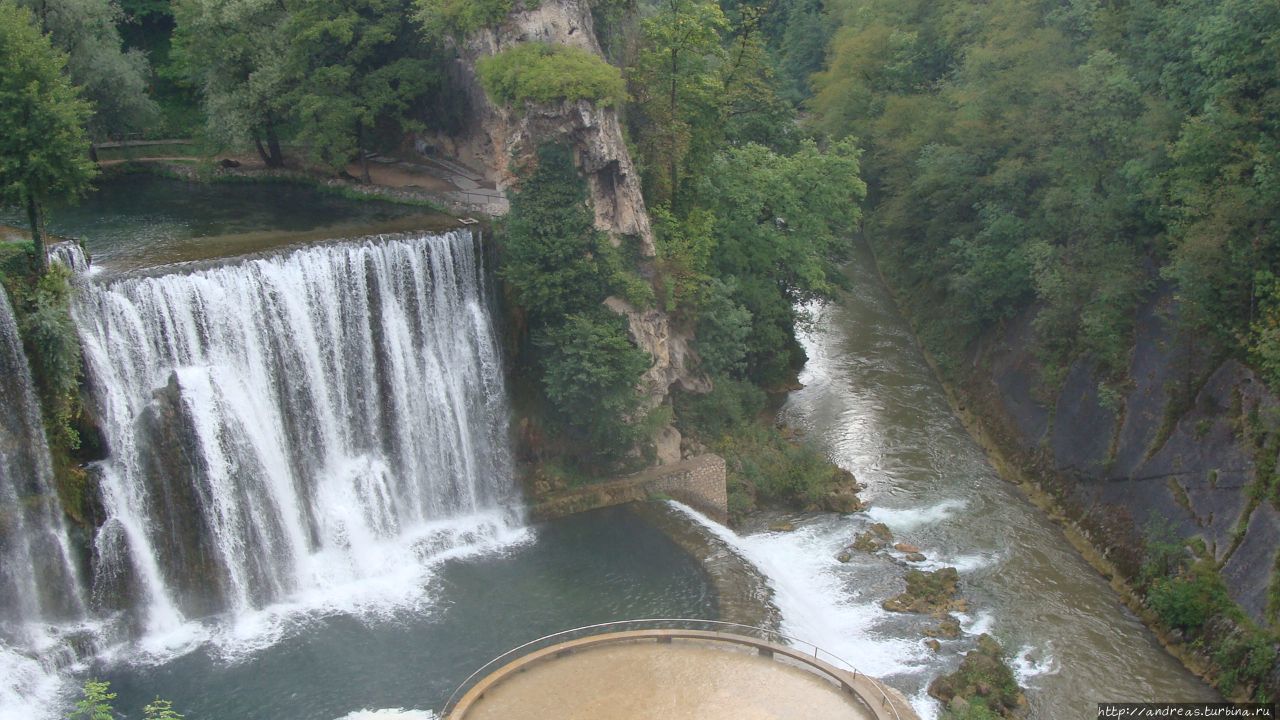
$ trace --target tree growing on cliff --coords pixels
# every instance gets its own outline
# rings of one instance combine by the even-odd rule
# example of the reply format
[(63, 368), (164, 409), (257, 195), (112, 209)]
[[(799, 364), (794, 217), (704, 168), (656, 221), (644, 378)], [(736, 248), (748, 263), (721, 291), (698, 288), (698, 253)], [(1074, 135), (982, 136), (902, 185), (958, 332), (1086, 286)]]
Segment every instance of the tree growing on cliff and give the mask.
[(91, 115), (91, 108), (65, 74), (66, 59), (35, 26), (28, 11), (15, 5), (11, 0), (0, 0), (0, 202), (22, 206), (28, 218), (39, 271), (43, 274), (47, 267), (43, 229), (44, 207), (49, 201), (73, 199), (85, 191), (96, 170), (88, 158), (89, 144), (84, 127)]
[(645, 197), (650, 205), (669, 204), (673, 209), (677, 207), (685, 160), (700, 131), (714, 128), (719, 120), (718, 104), (724, 84), (719, 72), (724, 53), (720, 39), (728, 24), (718, 4), (706, 0), (663, 0), (642, 23), (644, 46), (630, 80), (639, 113), (637, 138), (646, 182)]

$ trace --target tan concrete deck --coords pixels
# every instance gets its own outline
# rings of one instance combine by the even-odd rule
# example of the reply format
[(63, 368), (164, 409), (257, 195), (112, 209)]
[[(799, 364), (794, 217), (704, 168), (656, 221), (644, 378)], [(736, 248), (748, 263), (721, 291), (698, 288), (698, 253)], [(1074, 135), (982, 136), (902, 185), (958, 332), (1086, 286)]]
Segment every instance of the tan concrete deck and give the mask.
[(533, 652), (498, 669), (469, 690), (448, 714), (447, 720), (808, 720), (917, 720), (902, 695), (882, 689), (874, 680), (842, 670), (794, 649), (752, 638), (716, 632), (676, 630), (649, 630), (610, 633), (578, 639)]

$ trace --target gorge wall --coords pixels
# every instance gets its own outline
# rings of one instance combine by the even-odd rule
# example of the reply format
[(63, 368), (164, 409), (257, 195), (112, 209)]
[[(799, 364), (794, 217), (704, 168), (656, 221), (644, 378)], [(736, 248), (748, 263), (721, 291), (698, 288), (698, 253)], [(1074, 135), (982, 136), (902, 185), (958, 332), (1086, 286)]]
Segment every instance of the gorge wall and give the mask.
[(1063, 509), (1076, 526), (1117, 565), (1137, 563), (1142, 539), (1154, 532), (1169, 539), (1201, 538), (1205, 554), (1217, 561), (1231, 597), (1255, 620), (1270, 626), (1278, 615), (1275, 563), (1280, 545), (1280, 516), (1273, 492), (1279, 402), (1252, 370), (1235, 360), (1212, 357), (1196, 337), (1179, 330), (1173, 292), (1164, 287), (1139, 310), (1127, 382), (1118, 393), (1105, 391), (1094, 362), (1079, 358), (1068, 370), (1061, 388), (1049, 397), (1040, 387), (1040, 367), (1032, 349), (1032, 310), (1024, 313), (978, 345), (968, 360), (969, 378), (961, 385), (965, 414), (981, 426), (981, 434), (1065, 500)]
[[(641, 277), (653, 278), (650, 262), (657, 252), (641, 189), (640, 179), (628, 152), (616, 110), (584, 101), (543, 104), (531, 103), (519, 109), (491, 103), (476, 77), (476, 62), (524, 42), (563, 44), (601, 55), (589, 3), (582, 0), (544, 0), (531, 9), (520, 3), (501, 25), (479, 30), (454, 45), (457, 55), (449, 70), (450, 80), (465, 98), (465, 118), (455, 135), (439, 133), (421, 138), (427, 144), (482, 171), (501, 189), (512, 189), (517, 181), (514, 170), (534, 157), (540, 144), (561, 142), (572, 148), (575, 163), (587, 181), (597, 229), (607, 233), (615, 246), (634, 242)], [(695, 370), (691, 330), (674, 326), (667, 314), (657, 309), (636, 309), (620, 298), (610, 298), (605, 305), (626, 318), (632, 340), (653, 359), (640, 381), (641, 411), (651, 410), (664, 402), (673, 384), (697, 393), (710, 390), (709, 382)], [(679, 432), (668, 425), (654, 439), (659, 446), (679, 445)], [(659, 452), (660, 461), (679, 461), (679, 453)]]

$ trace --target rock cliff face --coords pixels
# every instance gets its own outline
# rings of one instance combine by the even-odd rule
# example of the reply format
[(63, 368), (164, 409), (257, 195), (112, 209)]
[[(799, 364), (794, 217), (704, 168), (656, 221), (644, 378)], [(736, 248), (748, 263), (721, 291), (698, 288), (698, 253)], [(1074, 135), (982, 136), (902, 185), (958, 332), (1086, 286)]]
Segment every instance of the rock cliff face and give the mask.
[[(516, 182), (512, 170), (534, 156), (540, 143), (561, 142), (573, 147), (576, 164), (587, 180), (597, 228), (607, 233), (616, 246), (626, 237), (637, 243), (642, 259), (655, 257), (656, 249), (637, 174), (627, 150), (616, 111), (584, 101), (512, 109), (491, 104), (475, 76), (476, 62), (520, 43), (532, 41), (564, 44), (600, 54), (589, 5), (582, 0), (542, 0), (534, 10), (519, 5), (499, 27), (480, 30), (456, 45), (458, 54), (451, 71), (453, 84), (464, 91), (467, 107), (461, 133), (455, 136), (438, 135), (424, 139), (429, 144), (480, 170), (502, 190)], [(605, 302), (610, 309), (627, 318), (632, 340), (653, 358), (653, 364), (641, 379), (642, 410), (650, 410), (663, 403), (673, 384), (698, 393), (710, 390), (709, 382), (694, 370), (691, 333), (674, 327), (665, 313), (655, 309), (637, 310), (616, 297)], [(678, 451), (671, 451), (673, 427), (658, 433), (659, 459), (666, 463), (680, 460)], [(651, 276), (650, 268), (640, 267), (641, 275)]]
[(540, 143), (565, 140), (574, 146), (576, 162), (588, 181), (597, 227), (614, 237), (633, 236), (639, 241), (643, 257), (655, 256), (652, 232), (641, 193), (639, 178), (627, 151), (616, 112), (611, 108), (596, 108), (592, 103), (584, 101), (510, 109), (490, 104), (475, 76), (476, 62), (522, 42), (544, 42), (574, 46), (600, 55), (589, 5), (581, 0), (545, 0), (532, 10), (518, 6), (500, 27), (479, 30), (458, 45), (452, 81), (465, 91), (469, 115), (459, 136), (432, 136), (428, 142), (483, 172), (503, 190), (514, 182), (512, 168), (534, 155)]
[(1105, 398), (1093, 363), (1083, 359), (1070, 368), (1057, 397), (1037, 396), (1038, 367), (1030, 349), (1030, 313), (1011, 324), (1000, 337), (990, 339), (972, 360), (978, 372), (966, 392), (990, 432), (1004, 448), (1051, 470), (1072, 504), (1076, 522), (1098, 544), (1123, 561), (1127, 543), (1135, 543), (1153, 522), (1178, 537), (1199, 537), (1220, 564), (1231, 595), (1253, 619), (1271, 625), (1278, 609), (1268, 604), (1280, 542), (1280, 517), (1270, 491), (1280, 433), (1280, 403), (1251, 370), (1235, 360), (1220, 361), (1206, 356), (1200, 342), (1177, 331), (1176, 303), (1167, 289), (1157, 294), (1139, 313), (1127, 388), (1117, 397)]

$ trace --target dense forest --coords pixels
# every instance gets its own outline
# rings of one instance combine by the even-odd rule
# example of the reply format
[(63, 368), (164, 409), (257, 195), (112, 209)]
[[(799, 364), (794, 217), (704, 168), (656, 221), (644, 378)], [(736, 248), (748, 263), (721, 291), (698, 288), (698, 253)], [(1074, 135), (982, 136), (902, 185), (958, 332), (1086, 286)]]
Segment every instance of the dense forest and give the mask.
[[(544, 473), (575, 478), (644, 464), (644, 440), (666, 424), (730, 458), (735, 512), (772, 500), (819, 507), (833, 482), (831, 468), (813, 450), (784, 438), (764, 415), (768, 392), (788, 388), (804, 359), (795, 334), (808, 302), (834, 296), (854, 237), (865, 236), (944, 373), (960, 366), (975, 340), (1030, 309), (1046, 393), (1060, 385), (1073, 360), (1089, 355), (1103, 371), (1105, 396), (1124, 388), (1137, 307), (1160, 288), (1178, 299), (1178, 318), (1211, 356), (1238, 357), (1280, 387), (1280, 4), (1245, 0), (721, 0), (598, 0), (591, 5), (602, 55), (530, 41), (483, 59), (476, 71), (490, 102), (506, 107), (582, 102), (617, 109), (640, 176), (658, 247), (653, 259), (595, 229), (585, 186), (566, 147), (549, 143), (517, 169), (510, 215), (498, 225), (502, 270), (528, 386)], [(336, 175), (370, 151), (395, 152), (417, 131), (455, 129), (464, 98), (447, 70), (464, 38), (503, 22), (516, 0), (0, 0), (4, 65), (0, 85), (0, 185), (4, 201), (29, 206), (33, 230), (45, 201), (83, 193), (91, 176), (88, 139), (192, 136), (213, 153), (251, 148), (269, 168), (302, 162)], [(1195, 638), (1213, 616), (1229, 616), (1248, 630), (1214, 660), (1229, 671), (1225, 689), (1257, 688), (1276, 658), (1271, 636), (1232, 613), (1218, 579), (1174, 542), (1153, 542), (1139, 583), (1168, 626)], [(612, 296), (637, 309), (658, 308), (692, 334), (711, 392), (644, 409), (634, 389), (649, 360), (628, 338), (626, 322), (603, 303)], [(32, 137), (22, 103), (43, 107), (62, 132)], [(51, 281), (28, 284), (30, 318), (64, 291)], [(59, 398), (68, 395), (66, 368), (56, 373)], [(31, 82), (57, 90), (31, 98)]]

